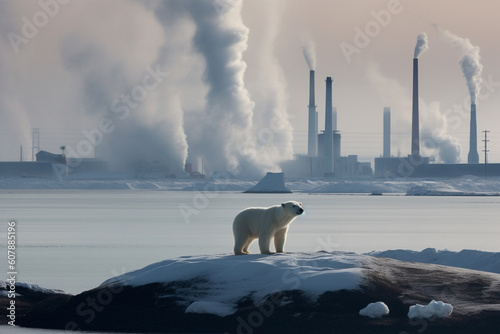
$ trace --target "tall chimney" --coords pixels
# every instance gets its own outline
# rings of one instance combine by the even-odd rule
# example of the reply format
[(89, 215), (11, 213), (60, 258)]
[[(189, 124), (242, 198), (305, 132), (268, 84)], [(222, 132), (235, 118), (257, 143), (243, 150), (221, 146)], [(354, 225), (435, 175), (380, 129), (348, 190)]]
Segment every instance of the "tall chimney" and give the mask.
[(390, 150), (391, 148), (390, 142), (391, 134), (391, 116), (390, 107), (386, 107), (384, 108), (383, 119), (383, 157), (386, 158), (390, 158), (391, 156)]
[(418, 81), (418, 59), (414, 57), (413, 62), (413, 92), (412, 115), (412, 134), (411, 151), (411, 155), (416, 157), (420, 156), (419, 135), (419, 104)]
[(316, 157), (318, 152), (318, 119), (315, 102), (315, 95), (314, 76), (315, 78), (314, 70), (310, 70), (310, 83), (309, 102), (308, 127), (308, 157)]
[(470, 143), (468, 157), (468, 163), (471, 164), (475, 164), (479, 163), (479, 157), (477, 149), (477, 134), (476, 111), (476, 104), (471, 104), (471, 108), (470, 129)]
[(338, 131), (337, 120), (337, 109), (335, 106), (333, 109), (332, 121), (333, 127), (333, 131)]
[(326, 81), (326, 92), (325, 115), (325, 142), (324, 146), (325, 150), (324, 159), (325, 159), (324, 170), (325, 176), (332, 176), (334, 171), (333, 166), (333, 128), (332, 93), (332, 78), (327, 76)]

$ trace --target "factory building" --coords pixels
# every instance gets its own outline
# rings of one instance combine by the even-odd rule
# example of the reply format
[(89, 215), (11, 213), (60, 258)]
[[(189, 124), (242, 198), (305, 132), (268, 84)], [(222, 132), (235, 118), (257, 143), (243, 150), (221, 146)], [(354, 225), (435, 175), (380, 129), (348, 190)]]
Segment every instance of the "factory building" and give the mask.
[(315, 99), (315, 77), (314, 70), (311, 70), (309, 76), (310, 80), (309, 84), (308, 129), (308, 155), (295, 155), (293, 160), (282, 162), (280, 166), (287, 177), (295, 178), (306, 177), (338, 177), (361, 176), (372, 175), (371, 163), (359, 163), (356, 155), (350, 155), (346, 157), (341, 157), (341, 134), (337, 128), (337, 110), (333, 107), (332, 88), (333, 81), (331, 77), (326, 78), (325, 121), (325, 126), (322, 132), (318, 134), (318, 114), (316, 110)]

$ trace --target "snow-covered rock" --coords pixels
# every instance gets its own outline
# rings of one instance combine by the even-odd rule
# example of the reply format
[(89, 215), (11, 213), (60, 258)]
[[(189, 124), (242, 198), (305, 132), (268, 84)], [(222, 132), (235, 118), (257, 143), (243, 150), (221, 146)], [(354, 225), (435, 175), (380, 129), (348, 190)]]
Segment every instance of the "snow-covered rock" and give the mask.
[(391, 312), (390, 311), (387, 305), (383, 302), (379, 301), (380, 302), (372, 303), (368, 304), (365, 308), (361, 309), (359, 312), (360, 315), (372, 318), (378, 318), (389, 314)]
[[(19, 324), (25, 326), (61, 329), (121, 332), (164, 332), (299, 333), (326, 333), (334, 329), (336, 333), (368, 333), (415, 332), (413, 319), (430, 315), (430, 333), (467, 333), (496, 334), (500, 323), (500, 275), (446, 266), (402, 261), (343, 252), (319, 252), (270, 255), (248, 255), (244, 256), (224, 255), (187, 256), (159, 262), (138, 270), (109, 279), (100, 286), (75, 296), (45, 296), (38, 306), (31, 304), (31, 310), (19, 310)], [(0, 307), (4, 306), (7, 299), (0, 296)], [(369, 317), (386, 314), (383, 319)], [(445, 301), (428, 304), (430, 300)], [(409, 319), (407, 310), (413, 306)], [(451, 304), (455, 307), (450, 314)], [(368, 305), (377, 300), (381, 302)]]
[(411, 319), (428, 319), (436, 317), (441, 318), (450, 316), (453, 310), (453, 305), (439, 301), (432, 300), (428, 305), (423, 305), (417, 304), (409, 307), (408, 317)]
[(292, 191), (286, 187), (284, 173), (274, 173), (268, 172), (266, 176), (259, 181), (256, 185), (249, 189), (244, 192), (248, 193), (291, 193)]
[(250, 295), (256, 304), (272, 293), (283, 291), (300, 289), (314, 300), (325, 291), (335, 291), (345, 289), (350, 290), (359, 288), (362, 276), (361, 267), (368, 257), (351, 253), (301, 253), (279, 254), (271, 256), (259, 254), (254, 254), (242, 256), (222, 255), (185, 257), (156, 263), (139, 270), (127, 273), (104, 282), (103, 286), (115, 283), (132, 286), (141, 286), (153, 283), (167, 284), (171, 282), (179, 281), (200, 280), (190, 289), (182, 292), (183, 302), (190, 304), (190, 312), (201, 310), (205, 313), (222, 314), (226, 315), (231, 310), (236, 313), (238, 300)]

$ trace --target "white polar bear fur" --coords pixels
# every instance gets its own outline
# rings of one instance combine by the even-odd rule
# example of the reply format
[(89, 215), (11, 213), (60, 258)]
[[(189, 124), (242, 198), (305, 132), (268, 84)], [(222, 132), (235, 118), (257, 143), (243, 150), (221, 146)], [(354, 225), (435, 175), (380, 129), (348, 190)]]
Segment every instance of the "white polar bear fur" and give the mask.
[(303, 213), (302, 203), (291, 201), (267, 208), (257, 207), (247, 208), (240, 212), (235, 218), (233, 222), (233, 231), (235, 243), (234, 250), (235, 255), (251, 254), (248, 249), (253, 240), (259, 239), (260, 254), (272, 254), (269, 249), (271, 239), (274, 238), (275, 249), (277, 253), (284, 253), (284, 248), (289, 224), (299, 215)]

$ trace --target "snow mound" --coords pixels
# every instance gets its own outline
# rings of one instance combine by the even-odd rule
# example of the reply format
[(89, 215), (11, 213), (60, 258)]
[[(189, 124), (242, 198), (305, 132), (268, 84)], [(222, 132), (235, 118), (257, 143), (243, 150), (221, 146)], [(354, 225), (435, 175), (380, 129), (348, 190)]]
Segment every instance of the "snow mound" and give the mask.
[(455, 252), (446, 250), (437, 250), (434, 248), (427, 248), (420, 252), (409, 250), (390, 250), (378, 252), (373, 252), (366, 254), (372, 256), (389, 258), (402, 261), (435, 264), (444, 265), (468, 269), (490, 272), (500, 274), (500, 253), (479, 251), (480, 250), (463, 250), (459, 252)]
[(285, 180), (284, 173), (274, 173), (268, 172), (265, 177), (260, 180), (255, 186), (244, 192), (247, 193), (291, 193), (292, 191), (285, 186)]
[(238, 256), (230, 255), (198, 256), (188, 256), (156, 263), (139, 270), (127, 273), (104, 282), (103, 285), (117, 283), (127, 286), (140, 286), (152, 283), (172, 284), (176, 282), (193, 282), (190, 288), (183, 291), (183, 299), (190, 304), (185, 312), (208, 313), (223, 316), (232, 314), (236, 311), (238, 301), (250, 295), (255, 303), (262, 301), (267, 296), (273, 293), (299, 289), (303, 291), (314, 300), (323, 293), (327, 291), (352, 290), (358, 289), (362, 278), (362, 265), (369, 260), (367, 256), (351, 253), (334, 253), (320, 252), (311, 254), (307, 253), (293, 253), (270, 255), (252, 255)]
[(429, 319), (435, 317), (441, 317), (439, 318), (450, 316), (453, 310), (453, 305), (439, 301), (432, 300), (428, 305), (423, 305), (417, 304), (410, 307), (408, 314), (408, 318), (413, 319)]
[(360, 315), (372, 318), (378, 318), (389, 314), (389, 309), (387, 305), (383, 302), (379, 302), (367, 304), (369, 305), (358, 312)]

